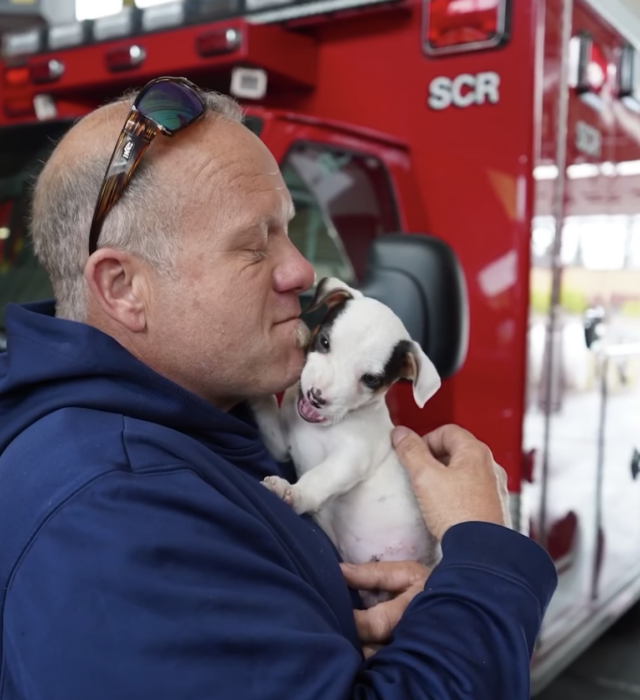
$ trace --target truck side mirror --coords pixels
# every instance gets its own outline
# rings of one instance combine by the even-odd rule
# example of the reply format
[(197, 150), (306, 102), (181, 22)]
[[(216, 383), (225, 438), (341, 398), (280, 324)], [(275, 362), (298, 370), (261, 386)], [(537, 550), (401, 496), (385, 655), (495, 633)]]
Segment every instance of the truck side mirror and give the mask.
[[(460, 266), (452, 250), (445, 242), (428, 235), (389, 234), (374, 239), (369, 250), (366, 271), (360, 288), (363, 293), (387, 305), (400, 317), (413, 339), (419, 342), (443, 378), (451, 376), (460, 368), (466, 356), (468, 344), (468, 304), (464, 277)], [(318, 324), (325, 312), (321, 309), (303, 318), (312, 327)]]

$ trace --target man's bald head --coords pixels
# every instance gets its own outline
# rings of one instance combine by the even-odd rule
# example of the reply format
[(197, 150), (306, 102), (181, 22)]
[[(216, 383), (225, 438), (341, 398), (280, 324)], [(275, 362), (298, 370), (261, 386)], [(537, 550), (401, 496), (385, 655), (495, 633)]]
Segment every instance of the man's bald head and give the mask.
[[(58, 316), (84, 322), (86, 315), (86, 288), (84, 280), (84, 270), (88, 257), (88, 240), (91, 221), (99, 192), (112, 152), (135, 97), (135, 93), (96, 110), (78, 122), (59, 143), (40, 174), (34, 191), (31, 232), (36, 255), (50, 276), (56, 299)], [(175, 188), (184, 187), (180, 164), (179, 142), (189, 143), (199, 129), (211, 129), (213, 122), (241, 124), (242, 114), (240, 108), (231, 98), (215, 93), (203, 93), (207, 113), (202, 121), (173, 138), (157, 137), (141, 161), (123, 195), (106, 217), (99, 240), (100, 247), (109, 247), (139, 256), (162, 274), (171, 274), (178, 239), (177, 231), (184, 217), (184, 209)]]
[(109, 159), (131, 107), (131, 100), (125, 100), (121, 99), (97, 109), (78, 121), (74, 125), (59, 142), (43, 170), (43, 174), (52, 168), (70, 166), (82, 159), (92, 158)]

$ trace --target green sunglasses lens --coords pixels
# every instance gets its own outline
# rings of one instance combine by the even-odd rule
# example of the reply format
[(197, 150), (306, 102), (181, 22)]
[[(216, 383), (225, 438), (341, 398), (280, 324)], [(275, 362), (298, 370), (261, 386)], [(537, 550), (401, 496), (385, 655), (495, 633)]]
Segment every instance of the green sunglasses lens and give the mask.
[(202, 114), (204, 110), (203, 104), (194, 90), (182, 84), (169, 81), (164, 81), (155, 84), (141, 95), (137, 103), (137, 110), (171, 132), (176, 131), (187, 126)]

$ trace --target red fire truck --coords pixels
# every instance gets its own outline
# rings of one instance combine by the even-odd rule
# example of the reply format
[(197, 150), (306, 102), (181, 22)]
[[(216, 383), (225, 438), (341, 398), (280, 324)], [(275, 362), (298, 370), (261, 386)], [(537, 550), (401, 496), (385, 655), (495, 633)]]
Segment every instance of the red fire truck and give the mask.
[(640, 597), (640, 276), (640, 80), (637, 48), (583, 0), (182, 0), (143, 9), (132, 5), (110, 17), (27, 29), (4, 36), (0, 84), (0, 304), (48, 296), (51, 292), (25, 237), (30, 181), (54, 143), (78, 117), (107, 100), (158, 75), (186, 75), (201, 85), (234, 94), (246, 108), (247, 122), (277, 156), (298, 208), (290, 236), (322, 275), (335, 275), (378, 294), (396, 308), (435, 359), (445, 379), (442, 389), (423, 411), (417, 411), (405, 386), (397, 387), (388, 399), (395, 419), (423, 432), (446, 421), (463, 425), (489, 444), (508, 473), (515, 526), (547, 547), (561, 575), (533, 662), (533, 693), (538, 691)]

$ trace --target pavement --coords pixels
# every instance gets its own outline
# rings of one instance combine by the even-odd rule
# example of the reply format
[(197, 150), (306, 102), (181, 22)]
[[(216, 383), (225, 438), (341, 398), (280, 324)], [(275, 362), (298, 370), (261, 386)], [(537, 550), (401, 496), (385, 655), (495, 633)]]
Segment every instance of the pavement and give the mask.
[(640, 604), (633, 608), (543, 692), (537, 696), (534, 700), (638, 700), (640, 696)]

